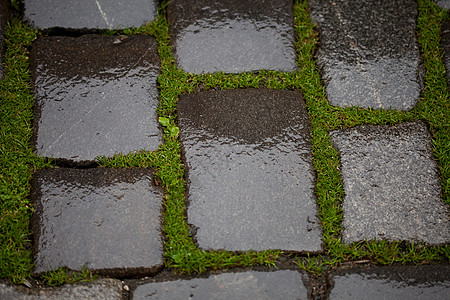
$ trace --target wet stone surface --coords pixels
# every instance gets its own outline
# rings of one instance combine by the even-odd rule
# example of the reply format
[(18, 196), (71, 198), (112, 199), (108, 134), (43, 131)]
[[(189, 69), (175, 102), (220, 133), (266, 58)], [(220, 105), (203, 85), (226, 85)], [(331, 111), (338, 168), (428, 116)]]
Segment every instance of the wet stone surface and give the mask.
[(136, 300), (141, 299), (307, 299), (307, 290), (302, 281), (303, 275), (297, 271), (285, 270), (271, 272), (260, 272), (250, 271), (239, 273), (224, 273), (216, 275), (212, 275), (207, 278), (197, 278), (189, 280), (181, 280), (162, 282), (154, 282), (145, 284), (137, 287), (133, 294), (132, 299)]
[(178, 109), (180, 126), (180, 135), (185, 157), (188, 181), (188, 221), (196, 230), (195, 237), (201, 249), (251, 250), (279, 249), (297, 251), (321, 251), (321, 228), (316, 217), (316, 207), (314, 193), (309, 121), (300, 92), (259, 89), (242, 90), (210, 91), (194, 94), (187, 94), (180, 97)]
[(185, 0), (174, 0), (169, 3), (168, 10), (168, 15), (171, 26), (171, 32), (174, 39), (175, 56), (178, 64), (184, 71), (194, 73), (211, 73), (222, 71), (229, 73), (234, 73), (266, 69), (284, 71), (292, 71), (296, 69), (293, 26), (292, 1), (282, 0), (230, 0), (226, 1), (210, 0), (189, 1)]
[(3, 65), (4, 53), (3, 49), (4, 45), (3, 41), (4, 37), (4, 32), (6, 28), (7, 24), (7, 21), (9, 17), (9, 8), (7, 0), (0, 0), (0, 79), (4, 78), (3, 77), (4, 69)]
[(73, 270), (80, 270), (84, 267), (101, 274), (116, 276), (146, 275), (159, 270), (163, 264), (163, 247), (161, 239), (161, 222), (162, 192), (153, 185), (153, 176), (150, 169), (70, 169), (59, 168), (37, 172), (33, 178), (31, 196), (35, 206), (35, 212), (32, 218), (32, 223), (34, 238), (34, 252), (35, 273), (40, 273), (65, 266)]
[(342, 131), (335, 131), (331, 133), (331, 137), (340, 154), (345, 195), (343, 207), (344, 215), (344, 229), (343, 234), (344, 242), (348, 243), (373, 239), (379, 240), (383, 239), (392, 240), (422, 241), (432, 245), (450, 243), (450, 214), (448, 206), (441, 198), (441, 190), (439, 174), (436, 163), (433, 158), (432, 151), (431, 138), (425, 125), (419, 121), (415, 123), (405, 123), (394, 127), (382, 126), (362, 126)]
[(39, 289), (31, 289), (20, 286), (16, 286), (4, 283), (0, 283), (0, 299), (5, 300), (58, 300), (62, 299), (71, 300), (88, 300), (92, 299), (105, 300), (122, 300), (122, 285), (120, 280), (110, 279), (102, 279), (91, 282), (72, 285), (66, 285), (55, 288), (49, 288), (47, 287)]
[(340, 271), (334, 274), (332, 281), (333, 287), (330, 294), (329, 299), (413, 299), (448, 299), (450, 292), (450, 265), (424, 265), (422, 266), (404, 266), (376, 267), (368, 269)]
[(450, 74), (449, 76), (450, 68), (450, 21), (447, 21), (442, 24), (441, 28), (442, 36), (441, 42), (444, 50), (444, 55), (445, 63), (447, 71), (447, 81), (450, 87)]
[(422, 88), (423, 67), (420, 60), (420, 55), (415, 32), (416, 28), (417, 4), (414, 0), (376, 1), (310, 0), (312, 20), (319, 25), (320, 37), (320, 47), (318, 53), (318, 64), (323, 73), (328, 98), (331, 104), (339, 107), (358, 106), (368, 108), (406, 110), (412, 109), (417, 102)]
[(100, 155), (111, 156), (117, 153), (125, 154), (143, 149), (156, 150), (162, 140), (156, 112), (158, 101), (157, 78), (160, 68), (155, 39), (147, 36), (113, 37), (85, 35), (77, 38), (56, 36), (41, 38), (34, 43), (31, 54), (32, 66), (32, 78), (36, 100), (34, 144), (38, 155), (77, 162), (91, 161)]
[(61, 1), (47, 0), (24, 0), (25, 10), (25, 19), (31, 24), (40, 29), (46, 29), (54, 27), (73, 29), (122, 29), (130, 27), (138, 27), (143, 25), (147, 22), (151, 22), (156, 16), (158, 0), (72, 0)]

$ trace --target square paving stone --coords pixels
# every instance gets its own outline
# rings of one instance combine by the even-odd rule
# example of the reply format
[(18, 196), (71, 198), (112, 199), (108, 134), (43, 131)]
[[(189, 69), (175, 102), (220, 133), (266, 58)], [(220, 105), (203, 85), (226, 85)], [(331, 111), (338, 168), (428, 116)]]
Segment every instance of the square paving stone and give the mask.
[(193, 227), (199, 247), (204, 249), (249, 250), (279, 249), (293, 251), (305, 251), (316, 252), (321, 251), (321, 227), (316, 216), (316, 209), (310, 138), (310, 124), (302, 96), (299, 92), (261, 89), (207, 91), (196, 94), (185, 94), (180, 97), (178, 109), (180, 126), (180, 135), (185, 157), (188, 186), (188, 221)]
[(62, 1), (48, 0), (24, 0), (25, 10), (25, 19), (37, 28), (44, 29), (55, 27), (71, 29), (122, 29), (130, 27), (138, 27), (143, 25), (147, 22), (151, 22), (156, 16), (158, 0), (66, 0)]
[(343, 207), (344, 219), (343, 223), (344, 227), (343, 236), (345, 242), (349, 243), (373, 239), (378, 240), (422, 241), (432, 245), (450, 243), (450, 213), (448, 205), (441, 199), (441, 189), (439, 173), (436, 163), (433, 158), (431, 140), (426, 125), (420, 122), (402, 124), (394, 127), (382, 126), (361, 126), (346, 130), (332, 132), (331, 137), (340, 153), (345, 194)]
[(404, 266), (376, 267), (368, 269), (359, 269), (340, 271), (333, 274), (332, 283), (333, 288), (330, 293), (329, 299), (356, 299), (361, 300), (365, 299), (369, 300), (382, 299), (437, 299), (435, 300), (449, 299), (450, 291), (450, 265), (424, 265), (422, 266)]
[(159, 270), (163, 264), (163, 249), (160, 224), (161, 226), (162, 192), (153, 183), (154, 178), (150, 169), (107, 169), (103, 168), (87, 169), (72, 169), (58, 168), (37, 172), (33, 178), (31, 196), (35, 206), (32, 222), (34, 241), (34, 251), (35, 274), (66, 266), (73, 270), (80, 270), (84, 267), (101, 274), (119, 276), (145, 275)]
[(119, 300), (123, 299), (122, 294), (122, 285), (120, 280), (110, 279), (102, 279), (87, 283), (65, 285), (60, 287), (28, 288), (21, 286), (15, 286), (8, 284), (0, 283), (0, 299), (5, 300), (74, 300), (89, 300), (93, 299), (100, 300)]
[(264, 69), (284, 71), (292, 71), (296, 69), (296, 54), (294, 46), (293, 13), (293, 2), (288, 0), (227, 0), (223, 1), (213, 0), (199, 0), (195, 1), (181, 0), (174, 0), (169, 2), (168, 13), (177, 63), (184, 71), (198, 74), (203, 72), (210, 73), (221, 71), (228, 73), (234, 73), (260, 70)]
[(38, 39), (33, 46), (31, 55), (32, 63), (32, 78), (36, 100), (34, 144), (38, 155), (77, 162), (94, 160), (99, 155), (111, 156), (117, 153), (127, 154), (132, 151), (147, 150), (156, 150), (162, 139), (156, 111), (158, 104), (157, 77), (160, 71), (160, 66), (155, 38), (145, 36), (116, 37), (108, 36), (85, 35), (77, 38), (55, 36)]
[(3, 49), (4, 45), (3, 44), (4, 36), (4, 32), (6, 28), (7, 24), (7, 21), (9, 17), (9, 8), (8, 1), (6, 0), (0, 0), (0, 79), (4, 78), (3, 77), (4, 70), (3, 69), (3, 65), (4, 53)]
[(262, 272), (250, 271), (239, 273), (225, 273), (212, 275), (207, 278), (196, 278), (188, 280), (180, 280), (161, 282), (153, 282), (138, 286), (134, 292), (132, 299), (136, 300), (143, 299), (228, 299), (307, 299), (307, 287), (302, 283), (303, 275), (297, 271), (287, 270), (282, 270), (274, 272)]
[(358, 106), (368, 108), (406, 110), (412, 109), (417, 102), (422, 89), (424, 72), (420, 56), (416, 35), (417, 1), (413, 0), (400, 0), (388, 1), (380, 0), (354, 1), (338, 0), (334, 1), (324, 0), (310, 0), (311, 16), (314, 22), (318, 24), (320, 32), (320, 45), (318, 53), (318, 64), (322, 71), (328, 98), (331, 104), (339, 107)]

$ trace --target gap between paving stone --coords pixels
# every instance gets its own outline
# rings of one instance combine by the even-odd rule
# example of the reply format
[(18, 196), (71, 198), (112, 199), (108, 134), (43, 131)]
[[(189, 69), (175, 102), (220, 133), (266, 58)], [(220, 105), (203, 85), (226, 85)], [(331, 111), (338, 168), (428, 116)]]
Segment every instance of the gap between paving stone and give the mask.
[(301, 93), (297, 91), (286, 91), (263, 89), (245, 89), (241, 90), (206, 91), (195, 94), (181, 94), (178, 104), (180, 135), (185, 162), (188, 186), (187, 200), (188, 204), (187, 212), (188, 222), (196, 229), (195, 238), (200, 248), (217, 250), (222, 249), (237, 251), (277, 249), (300, 252), (322, 252), (321, 227), (317, 218), (317, 210), (314, 192), (314, 178), (310, 139), (310, 123)]
[(373, 239), (378, 240), (386, 239), (392, 241), (425, 242), (430, 245), (438, 245), (450, 243), (450, 211), (448, 206), (441, 197), (442, 193), (438, 168), (433, 156), (432, 150), (431, 137), (424, 123), (420, 122), (404, 123), (393, 127), (366, 125), (344, 130), (338, 130), (330, 133), (332, 140), (339, 152), (340, 156), (345, 195), (343, 205), (343, 239), (345, 243), (350, 243)]
[(85, 169), (71, 169), (57, 168), (38, 171), (33, 178), (31, 194), (35, 209), (31, 222), (34, 240), (33, 250), (35, 267), (33, 273), (40, 273), (64, 267), (80, 271), (84, 267), (96, 273), (120, 277), (143, 276), (155, 273), (163, 267), (163, 248), (161, 226), (163, 192), (153, 184), (153, 169), (109, 169), (105, 168)]
[(413, 0), (379, 1), (310, 0), (311, 17), (318, 26), (320, 33), (320, 46), (317, 53), (318, 65), (322, 71), (326, 87), (327, 98), (332, 105), (343, 107), (356, 106), (367, 108), (406, 110), (412, 109), (419, 99), (423, 86), (424, 68), (422, 64), (416, 34), (417, 2)]
[(172, 42), (178, 66), (187, 72), (199, 74), (204, 72), (211, 73), (222, 71), (228, 73), (250, 72), (265, 69), (283, 71), (296, 71), (296, 54), (294, 45), (293, 12), (292, 1), (276, 0), (245, 1), (237, 0), (220, 1), (202, 0), (193, 1), (185, 0), (173, 0), (169, 2), (167, 11), (171, 30)]
[(155, 151), (162, 142), (162, 132), (157, 120), (158, 93), (156, 81), (160, 71), (160, 65), (155, 38), (146, 36), (125, 36), (121, 37), (88, 35), (75, 38), (58, 36), (39, 38), (33, 45), (31, 53), (31, 65), (33, 89), (36, 98), (33, 143), (39, 156), (51, 157), (67, 164), (92, 164), (97, 155), (112, 156), (116, 153), (127, 154), (134, 151), (144, 150)]

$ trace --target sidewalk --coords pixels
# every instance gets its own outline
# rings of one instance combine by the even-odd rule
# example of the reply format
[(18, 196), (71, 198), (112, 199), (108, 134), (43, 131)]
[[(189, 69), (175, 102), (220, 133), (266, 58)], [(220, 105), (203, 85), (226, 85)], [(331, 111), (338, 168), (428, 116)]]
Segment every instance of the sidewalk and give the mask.
[[(437, 7), (428, 0), (371, 1), (357, 2), (316, 0), (306, 1), (247, 1), (173, 0), (166, 6), (155, 0), (115, 1), (93, 1), (75, 5), (62, 2), (24, 0), (23, 21), (43, 33), (32, 44), (29, 56), (34, 107), (31, 144), (35, 155), (50, 159), (50, 166), (32, 173), (30, 197), (34, 210), (29, 219), (32, 237), (28, 243), (34, 266), (26, 286), (0, 281), (0, 299), (379, 299), (447, 299), (450, 292), (450, 225), (446, 166), (445, 147), (448, 142), (448, 89), (443, 97), (428, 92), (444, 75), (430, 82), (431, 67), (421, 40), (419, 14), (433, 14), (423, 7)], [(43, 276), (58, 277), (53, 271), (62, 268), (99, 276), (94, 281), (51, 287), (43, 285)], [(6, 1), (1, 0), (1, 34), (7, 30), (6, 20), (15, 16), (6, 12)], [(442, 46), (449, 69), (449, 32), (443, 24)], [(310, 19), (319, 33), (316, 52), (311, 50), (315, 42)], [(437, 1), (446, 10), (447, 1)]]

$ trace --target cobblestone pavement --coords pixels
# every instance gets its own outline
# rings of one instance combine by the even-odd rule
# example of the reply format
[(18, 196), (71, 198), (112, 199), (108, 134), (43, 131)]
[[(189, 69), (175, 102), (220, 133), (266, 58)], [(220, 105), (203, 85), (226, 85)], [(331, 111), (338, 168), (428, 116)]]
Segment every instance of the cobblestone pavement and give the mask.
[[(58, 287), (27, 288), (0, 281), (0, 299), (407, 299), (450, 299), (450, 265), (362, 266), (350, 265), (317, 277), (291, 265), (277, 270), (259, 267), (211, 271), (200, 275), (178, 275), (164, 267), (164, 238), (161, 225), (164, 215), (164, 193), (152, 169), (95, 168), (95, 157), (146, 150), (154, 152), (163, 142), (163, 131), (158, 122), (160, 60), (156, 38), (148, 36), (104, 36), (97, 29), (120, 29), (139, 26), (156, 19), (159, 4), (156, 0), (72, 1), (24, 0), (24, 20), (39, 30), (56, 29), (57, 34), (38, 38), (31, 49), (32, 86), (36, 103), (33, 142), (37, 155), (54, 158), (63, 168), (37, 171), (33, 176), (31, 195), (35, 208), (32, 220), (34, 269), (36, 275), (63, 267), (75, 270), (90, 269), (101, 276), (93, 282)], [(311, 121), (301, 92), (258, 88), (220, 91), (212, 90), (180, 95), (178, 103), (178, 122), (187, 182), (187, 219), (198, 249), (239, 251), (276, 249), (304, 255), (323, 253), (322, 232), (315, 195), (315, 173), (312, 162)], [(417, 121), (395, 125), (365, 125), (330, 132), (331, 141), (340, 154), (344, 193), (342, 241), (348, 244), (372, 239), (445, 245), (450, 243), (450, 209), (443, 200), (438, 166), (433, 155), (431, 138), (426, 123)], [(330, 104), (341, 107), (356, 106), (377, 109), (409, 110), (416, 105), (423, 88), (424, 69), (416, 36), (417, 2), (412, 0), (380, 1), (310, 0), (311, 18), (318, 26), (320, 41), (317, 60)], [(278, 0), (200, 0), (196, 1), (172, 0), (166, 8), (176, 65), (184, 71), (197, 74), (218, 72), (237, 73), (265, 70), (291, 72), (297, 70), (292, 1)], [(0, 0), (1, 34), (8, 18), (7, 1)], [(443, 48), (449, 50), (449, 24), (443, 24)], [(438, 0), (438, 5), (450, 10), (450, 1)]]

